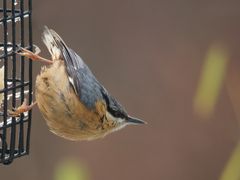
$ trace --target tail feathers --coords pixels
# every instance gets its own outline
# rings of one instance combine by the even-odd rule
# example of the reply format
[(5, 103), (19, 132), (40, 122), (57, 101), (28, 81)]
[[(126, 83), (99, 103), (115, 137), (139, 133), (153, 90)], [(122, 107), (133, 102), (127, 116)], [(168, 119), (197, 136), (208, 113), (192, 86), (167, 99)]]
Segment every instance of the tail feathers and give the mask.
[(59, 42), (63, 43), (64, 44), (63, 40), (61, 38), (56, 32), (51, 29), (49, 29), (46, 25), (43, 33), (42, 38), (42, 39), (44, 43), (48, 49), (51, 55), (53, 60), (62, 59), (63, 59), (62, 54), (61, 47), (59, 47)]

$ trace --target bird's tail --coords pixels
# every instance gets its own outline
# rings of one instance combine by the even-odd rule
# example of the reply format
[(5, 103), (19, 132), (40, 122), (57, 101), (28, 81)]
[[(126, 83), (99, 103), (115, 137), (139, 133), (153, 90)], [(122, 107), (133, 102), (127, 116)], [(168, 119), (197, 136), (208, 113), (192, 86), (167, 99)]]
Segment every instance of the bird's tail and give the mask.
[(65, 44), (61, 37), (53, 30), (48, 28), (49, 27), (45, 26), (44, 29), (42, 36), (42, 39), (44, 43), (48, 49), (51, 55), (53, 60), (59, 59), (63, 59), (62, 50), (62, 49)]

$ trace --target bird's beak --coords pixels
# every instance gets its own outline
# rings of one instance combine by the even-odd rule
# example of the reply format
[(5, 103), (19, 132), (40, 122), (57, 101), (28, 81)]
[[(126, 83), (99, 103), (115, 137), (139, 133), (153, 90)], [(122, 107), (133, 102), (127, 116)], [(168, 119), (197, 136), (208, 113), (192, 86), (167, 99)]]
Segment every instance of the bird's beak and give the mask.
[(137, 124), (135, 125), (140, 124), (148, 124), (144, 121), (134, 117), (128, 116), (127, 119), (127, 123), (132, 124)]

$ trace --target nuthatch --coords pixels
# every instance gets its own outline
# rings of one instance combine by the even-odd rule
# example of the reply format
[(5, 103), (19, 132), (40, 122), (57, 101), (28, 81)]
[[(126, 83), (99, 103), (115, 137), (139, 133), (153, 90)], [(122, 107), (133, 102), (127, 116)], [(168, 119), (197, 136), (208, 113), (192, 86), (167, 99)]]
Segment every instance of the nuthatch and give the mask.
[[(88, 67), (83, 61), (72, 49), (68, 47), (56, 32), (46, 27), (43, 33), (42, 39), (51, 54), (52, 60), (46, 59), (23, 48), (19, 54), (30, 58), (36, 60), (48, 63), (50, 65), (41, 69), (41, 73), (37, 76), (36, 83), (36, 101), (41, 112), (51, 131), (57, 135), (69, 140), (89, 140), (99, 138), (130, 124), (144, 124), (145, 122), (139, 119), (129, 116), (124, 108), (118, 102), (99, 82)], [(18, 114), (25, 110), (28, 110), (34, 105), (26, 106), (26, 102), (23, 106), (16, 109), (15, 113)]]

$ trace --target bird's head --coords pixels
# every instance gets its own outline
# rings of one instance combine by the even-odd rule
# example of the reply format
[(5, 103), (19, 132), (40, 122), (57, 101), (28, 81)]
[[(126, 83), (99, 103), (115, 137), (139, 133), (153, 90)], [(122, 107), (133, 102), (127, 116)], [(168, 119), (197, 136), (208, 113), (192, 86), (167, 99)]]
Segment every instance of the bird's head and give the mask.
[(117, 129), (119, 129), (127, 125), (133, 125), (146, 124), (146, 122), (142, 120), (128, 115), (128, 114), (124, 108), (115, 98), (108, 94), (107, 93), (107, 98), (105, 95), (105, 98), (107, 106), (107, 115), (106, 113), (107, 118), (113, 120), (116, 124)]

